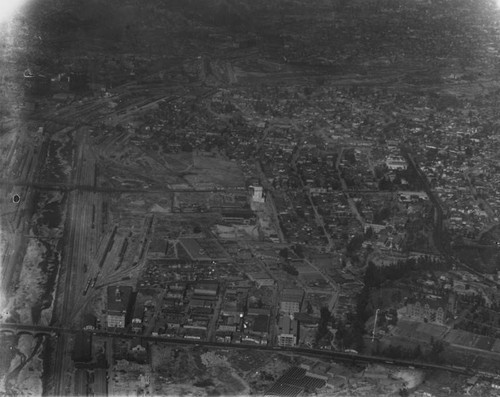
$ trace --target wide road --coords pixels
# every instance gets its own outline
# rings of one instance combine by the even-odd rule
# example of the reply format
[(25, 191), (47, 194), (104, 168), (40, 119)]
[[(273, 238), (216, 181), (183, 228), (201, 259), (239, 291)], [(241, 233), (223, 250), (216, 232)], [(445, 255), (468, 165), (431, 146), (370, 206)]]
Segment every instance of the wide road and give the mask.
[[(295, 354), (319, 356), (328, 359), (353, 363), (375, 363), (417, 368), (429, 370), (443, 370), (464, 375), (472, 375), (474, 371), (462, 366), (455, 366), (439, 365), (413, 361), (393, 359), (385, 357), (364, 355), (351, 353), (293, 347), (275, 347), (260, 345), (236, 343), (226, 343), (185, 339), (169, 338), (158, 336), (146, 336), (130, 333), (111, 331), (95, 330), (90, 332), (96, 336), (111, 338), (116, 338), (133, 339), (139, 337), (144, 341), (180, 345), (189, 345), (229, 349), (248, 349), (265, 351), (284, 352), (292, 352)], [(0, 332), (5, 331), (13, 331), (52, 332), (59, 335), (66, 334), (73, 334), (81, 331), (80, 330), (67, 328), (17, 324), (7, 323), (0, 323)], [(496, 376), (492, 372), (490, 376)]]
[(153, 194), (169, 192), (186, 193), (206, 193), (231, 192), (236, 190), (229, 188), (185, 189), (171, 188), (167, 186), (160, 188), (154, 188), (150, 189), (144, 188), (132, 188), (104, 186), (96, 186), (88, 184), (60, 183), (46, 183), (34, 182), (12, 179), (0, 179), (0, 186), (5, 186), (10, 188), (16, 186), (27, 186), (36, 188), (42, 190), (75, 191), (82, 191), (110, 193), (132, 193)]

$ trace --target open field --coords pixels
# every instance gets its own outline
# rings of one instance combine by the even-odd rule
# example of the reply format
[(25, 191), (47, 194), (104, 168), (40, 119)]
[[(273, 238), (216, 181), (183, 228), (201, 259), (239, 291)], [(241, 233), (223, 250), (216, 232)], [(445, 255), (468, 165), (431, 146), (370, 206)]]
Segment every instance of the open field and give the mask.
[(233, 162), (217, 158), (202, 156), (197, 156), (193, 158), (193, 167), (189, 170), (189, 174), (185, 176), (186, 180), (190, 183), (195, 186), (199, 184), (208, 184), (212, 183), (218, 185), (226, 187), (244, 187), (244, 178), (242, 173), (238, 166)]
[(397, 331), (396, 329), (393, 331), (394, 335), (407, 338), (411, 340), (415, 340), (419, 341), (428, 342), (432, 339), (437, 340), (443, 336), (447, 329), (446, 327), (435, 324), (412, 322), (411, 321), (399, 320), (397, 324)]

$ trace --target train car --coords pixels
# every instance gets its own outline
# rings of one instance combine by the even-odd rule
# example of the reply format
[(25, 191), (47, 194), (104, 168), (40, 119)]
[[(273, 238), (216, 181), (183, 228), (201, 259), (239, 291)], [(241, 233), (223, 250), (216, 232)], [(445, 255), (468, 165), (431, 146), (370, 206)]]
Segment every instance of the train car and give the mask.
[(86, 286), (83, 292), (83, 296), (85, 296), (87, 293), (90, 287), (92, 280), (90, 277), (87, 282)]
[(94, 288), (100, 272), (98, 271), (96, 275), (92, 280), (92, 282), (91, 287)]

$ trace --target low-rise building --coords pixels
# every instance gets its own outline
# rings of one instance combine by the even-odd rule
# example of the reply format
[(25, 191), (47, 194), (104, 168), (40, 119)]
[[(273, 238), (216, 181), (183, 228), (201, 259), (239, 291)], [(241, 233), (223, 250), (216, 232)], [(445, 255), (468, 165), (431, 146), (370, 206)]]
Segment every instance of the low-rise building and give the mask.
[(265, 197), (264, 193), (263, 188), (262, 186), (251, 186), (249, 187), (253, 190), (252, 193), (252, 199), (254, 202), (263, 203), (265, 202)]
[(409, 202), (414, 202), (422, 200), (425, 201), (429, 200), (428, 196), (425, 192), (421, 191), (399, 191), (398, 194), (399, 200), (406, 203)]
[(300, 312), (300, 309), (304, 294), (303, 289), (293, 288), (285, 288), (283, 291), (281, 300), (280, 305), (280, 312), (291, 315)]
[(134, 332), (140, 332), (142, 331), (143, 321), (144, 310), (144, 306), (143, 302), (136, 302), (131, 320), (132, 330)]
[(391, 156), (386, 159), (386, 164), (389, 170), (406, 170), (408, 166), (407, 162), (401, 157), (399, 156)]
[(96, 329), (97, 323), (97, 319), (95, 315), (88, 313), (87, 312), (84, 316), (83, 321), (83, 329), (89, 331)]
[(128, 353), (128, 360), (132, 359), (139, 363), (144, 363), (148, 361), (147, 343), (140, 338), (135, 338), (130, 342), (130, 347)]
[(274, 279), (263, 272), (248, 272), (247, 274), (248, 278), (256, 283), (258, 287), (267, 286), (274, 286), (275, 282), (275, 280)]
[(194, 288), (194, 294), (196, 295), (215, 296), (218, 294), (219, 287), (219, 283), (216, 281), (207, 280), (209, 281), (203, 281), (197, 282)]
[(92, 334), (81, 331), (76, 334), (73, 350), (72, 357), (74, 362), (78, 363), (82, 363), (89, 362), (92, 358)]

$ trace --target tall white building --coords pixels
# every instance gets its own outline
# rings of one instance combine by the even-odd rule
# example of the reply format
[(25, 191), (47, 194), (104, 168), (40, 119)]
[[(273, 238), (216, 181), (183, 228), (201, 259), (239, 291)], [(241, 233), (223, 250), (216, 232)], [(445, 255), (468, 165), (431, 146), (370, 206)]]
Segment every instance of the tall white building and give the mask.
[(109, 286), (107, 290), (107, 326), (110, 328), (125, 328), (130, 307), (132, 291), (132, 287), (126, 286)]
[(259, 186), (252, 186), (253, 190), (252, 200), (255, 202), (262, 203), (266, 202), (265, 201), (264, 193), (263, 191), (263, 187)]

